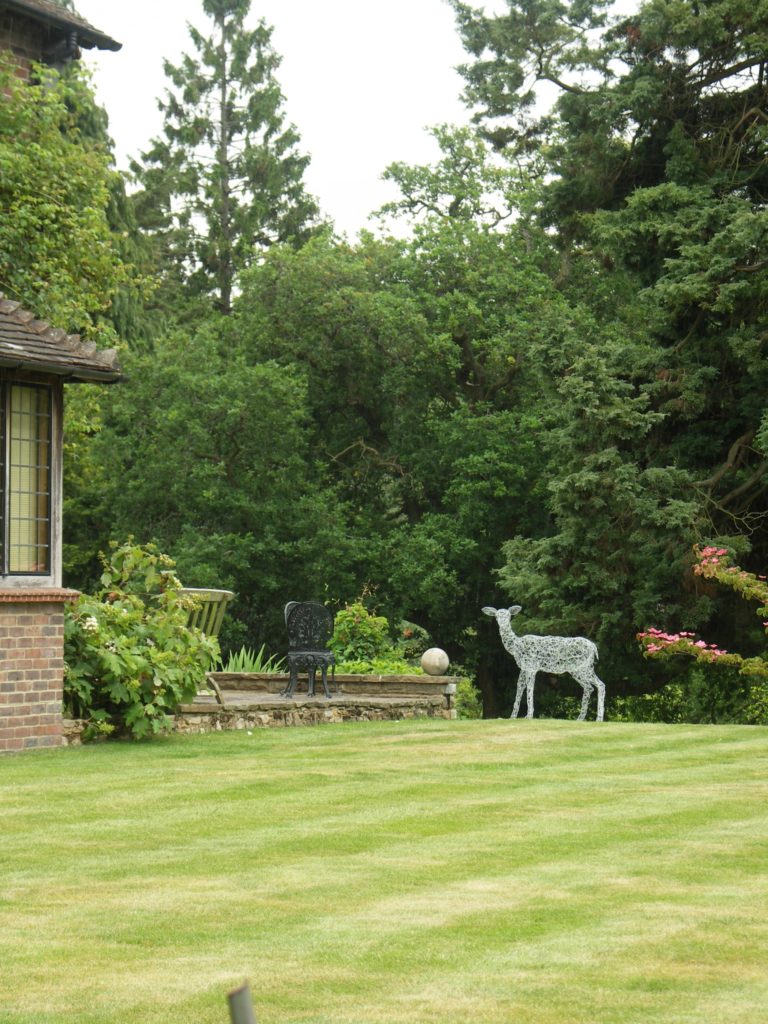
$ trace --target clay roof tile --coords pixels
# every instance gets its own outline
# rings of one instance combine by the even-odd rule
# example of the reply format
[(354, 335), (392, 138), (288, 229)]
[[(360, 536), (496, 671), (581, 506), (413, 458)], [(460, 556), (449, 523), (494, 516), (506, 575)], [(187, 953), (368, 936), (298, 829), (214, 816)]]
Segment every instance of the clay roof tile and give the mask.
[(115, 349), (101, 350), (91, 341), (84, 341), (78, 334), (68, 334), (60, 328), (54, 328), (45, 321), (38, 320), (17, 302), (7, 299), (0, 292), (0, 367), (52, 373), (75, 381), (101, 381), (107, 383), (118, 381), (122, 376)]

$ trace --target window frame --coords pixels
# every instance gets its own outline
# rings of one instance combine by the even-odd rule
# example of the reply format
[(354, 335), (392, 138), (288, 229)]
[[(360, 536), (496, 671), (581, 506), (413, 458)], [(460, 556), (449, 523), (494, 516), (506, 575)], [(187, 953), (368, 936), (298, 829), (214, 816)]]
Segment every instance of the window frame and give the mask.
[[(60, 550), (61, 510), (60, 506), (61, 446), (61, 405), (62, 389), (61, 380), (42, 375), (38, 377), (9, 375), (0, 376), (0, 506), (0, 587), (56, 587), (61, 585)], [(36, 438), (46, 442), (48, 455), (46, 468), (48, 480), (46, 528), (47, 566), (45, 570), (20, 571), (9, 569), (11, 524), (10, 519), (12, 466), (10, 456), (10, 423), (12, 412), (11, 396), (13, 387), (33, 388), (47, 392), (49, 409), (47, 438)]]

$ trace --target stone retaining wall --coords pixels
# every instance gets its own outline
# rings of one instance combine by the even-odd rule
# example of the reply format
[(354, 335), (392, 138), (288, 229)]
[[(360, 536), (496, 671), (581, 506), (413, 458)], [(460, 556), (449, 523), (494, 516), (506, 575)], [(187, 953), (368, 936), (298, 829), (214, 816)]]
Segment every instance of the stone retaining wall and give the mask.
[(455, 678), (424, 675), (406, 675), (394, 676), (337, 674), (329, 698), (324, 698), (318, 674), (315, 697), (307, 697), (307, 680), (300, 677), (293, 700), (280, 697), (290, 677), (286, 674), (262, 673), (212, 673), (223, 695), (225, 706), (216, 705), (212, 697), (203, 696), (195, 703), (181, 708), (174, 727), (181, 733), (328, 724), (354, 721), (396, 720), (418, 718), (455, 718)]
[(446, 707), (443, 700), (433, 702), (400, 700), (396, 701), (342, 704), (325, 701), (319, 703), (315, 700), (298, 701), (293, 699), (282, 704), (215, 707), (211, 706), (204, 710), (187, 709), (175, 719), (175, 731), (182, 733), (203, 733), (219, 731), (333, 724), (355, 721), (399, 720), (421, 718), (455, 718), (455, 711)]
[[(174, 721), (174, 731), (186, 734), (282, 727), (307, 726), (348, 722), (433, 718), (456, 719), (454, 695), (457, 678), (421, 675), (403, 676), (339, 675), (330, 699), (323, 696), (308, 697), (306, 681), (300, 679), (294, 699), (286, 699), (279, 695), (290, 677), (279, 674), (237, 674), (213, 673), (224, 697), (224, 706), (218, 704), (212, 695), (202, 693), (194, 703), (182, 706)], [(63, 742), (67, 745), (79, 745), (85, 723), (65, 720)]]

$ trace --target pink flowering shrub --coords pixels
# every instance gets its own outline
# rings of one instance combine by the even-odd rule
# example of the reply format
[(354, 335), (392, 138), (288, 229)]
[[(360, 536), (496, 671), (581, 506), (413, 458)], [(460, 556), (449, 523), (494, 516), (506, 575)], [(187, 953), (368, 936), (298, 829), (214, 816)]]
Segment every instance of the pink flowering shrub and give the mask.
[[(768, 680), (768, 660), (765, 656), (745, 658), (738, 654), (728, 652), (711, 643), (696, 638), (694, 633), (687, 631), (671, 633), (655, 628), (650, 628), (636, 635), (646, 656), (663, 658), (675, 655), (686, 655), (701, 663), (733, 666), (741, 675), (758, 680)], [(758, 602), (757, 613), (761, 619), (764, 630), (768, 634), (768, 584), (765, 576), (755, 575), (730, 564), (728, 551), (724, 548), (708, 546), (703, 548), (694, 548), (697, 560), (693, 570), (696, 575), (713, 580), (732, 589), (745, 599)]]
[(729, 655), (727, 651), (721, 649), (715, 644), (709, 644), (700, 639), (696, 640), (694, 633), (683, 631), (676, 633), (669, 633), (650, 627), (647, 631), (637, 634), (638, 639), (644, 647), (644, 653), (648, 656), (661, 653), (669, 655), (674, 654), (683, 654), (690, 655), (701, 661), (711, 663), (725, 656), (727, 664), (736, 664), (737, 655)]
[(724, 548), (706, 547), (702, 549), (696, 548), (697, 562), (693, 570), (696, 575), (715, 580), (740, 594), (744, 599), (757, 601), (759, 606), (756, 611), (763, 621), (763, 627), (768, 632), (768, 593), (768, 582), (765, 575), (756, 575), (729, 564), (728, 552)]

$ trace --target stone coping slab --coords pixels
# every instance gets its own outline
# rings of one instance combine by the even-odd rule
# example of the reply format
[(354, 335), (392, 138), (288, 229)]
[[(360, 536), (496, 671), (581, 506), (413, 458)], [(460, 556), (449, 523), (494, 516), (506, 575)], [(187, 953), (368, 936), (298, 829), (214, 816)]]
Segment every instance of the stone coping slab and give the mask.
[(46, 587), (11, 586), (0, 589), (0, 603), (6, 604), (51, 603), (73, 603), (81, 596), (79, 591), (64, 588)]
[[(442, 707), (447, 705), (444, 693), (407, 695), (398, 694), (384, 695), (349, 694), (332, 694), (330, 699), (321, 694), (310, 697), (306, 694), (296, 693), (293, 698), (287, 698), (277, 693), (252, 691), (248, 692), (227, 690), (222, 690), (223, 709), (237, 711), (280, 708), (289, 709), (307, 708), (320, 705), (327, 707), (335, 706), (346, 707), (352, 706), (389, 708), (393, 706), (419, 704)], [(222, 708), (213, 694), (200, 693), (192, 703), (179, 706), (179, 714), (206, 714)]]
[[(337, 673), (333, 684), (329, 681), (333, 697), (365, 695), (387, 697), (446, 695), (446, 687), (455, 687), (459, 677), (420, 674), (386, 675)], [(209, 674), (222, 691), (241, 693), (279, 694), (289, 681), (288, 673), (230, 673), (216, 672)], [(307, 678), (300, 678), (296, 688), (296, 696), (307, 691)], [(316, 681), (316, 691), (321, 688)]]

